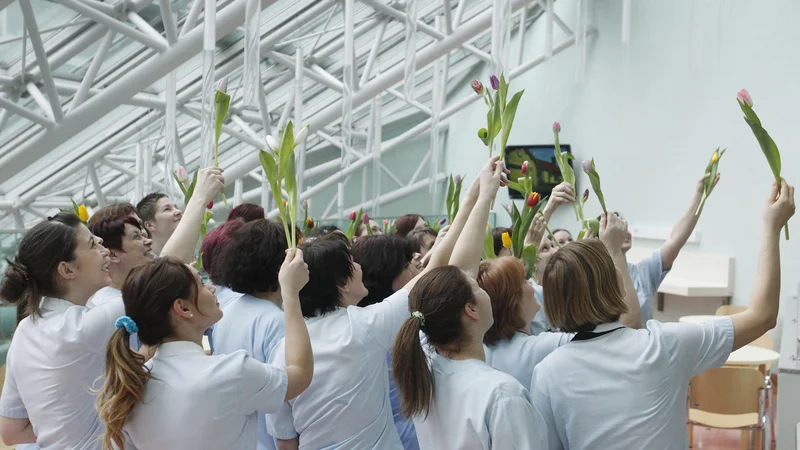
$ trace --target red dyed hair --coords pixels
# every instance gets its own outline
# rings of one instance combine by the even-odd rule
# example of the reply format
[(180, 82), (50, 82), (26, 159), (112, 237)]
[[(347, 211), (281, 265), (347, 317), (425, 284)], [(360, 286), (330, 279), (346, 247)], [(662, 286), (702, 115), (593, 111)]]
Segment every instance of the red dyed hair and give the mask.
[(259, 205), (248, 203), (239, 205), (232, 209), (229, 214), (226, 221), (233, 221), (237, 219), (241, 219), (245, 222), (250, 222), (256, 220), (265, 218), (265, 210)]
[(516, 331), (526, 326), (521, 317), (523, 286), (527, 281), (525, 275), (525, 267), (519, 259), (511, 257), (500, 257), (502, 258), (484, 260), (480, 263), (477, 280), (479, 285), (489, 296), (491, 301), (494, 323), (484, 336), (484, 344), (491, 346), (502, 340), (510, 340)]
[(204, 270), (215, 284), (219, 284), (215, 278), (214, 263), (217, 255), (221, 253), (222, 249), (231, 242), (233, 236), (245, 223), (241, 218), (232, 220), (230, 219), (212, 230), (204, 237), (200, 251), (202, 255), (202, 261)]
[(419, 219), (424, 219), (424, 217), (418, 214), (407, 214), (397, 219), (395, 223), (396, 230), (396, 234), (402, 237), (404, 237), (414, 229)]

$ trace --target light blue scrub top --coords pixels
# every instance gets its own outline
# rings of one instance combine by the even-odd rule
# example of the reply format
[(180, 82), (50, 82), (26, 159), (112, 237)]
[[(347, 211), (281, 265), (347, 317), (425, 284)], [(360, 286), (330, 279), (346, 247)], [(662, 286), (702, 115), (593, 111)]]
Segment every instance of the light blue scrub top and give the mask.
[[(225, 306), (223, 317), (213, 328), (211, 338), (213, 342), (213, 354), (231, 354), (238, 350), (245, 350), (249, 356), (263, 363), (269, 362), (273, 348), (284, 336), (284, 314), (281, 308), (269, 300), (260, 299), (244, 293), (237, 299), (232, 300)], [(258, 444), (258, 450), (273, 450), (277, 448), (275, 441), (266, 431), (266, 420), (264, 414), (259, 413)]]
[(535, 315), (530, 327), (531, 335), (537, 335), (548, 331), (552, 328), (550, 325), (545, 312), (544, 306), (543, 289), (541, 285), (538, 285), (534, 279), (530, 279), (529, 282), (534, 289), (534, 296), (540, 307), (539, 311)]
[(392, 366), (391, 353), (387, 353), (387, 359), (389, 378), (389, 395), (393, 415), (394, 423), (400, 437), (404, 450), (418, 450), (420, 449), (415, 430), (414, 425), (412, 420), (407, 418), (400, 413), (401, 405), (400, 394), (396, 387), (392, 372)]
[(653, 300), (660, 284), (669, 271), (663, 270), (663, 261), (660, 249), (656, 249), (651, 256), (635, 264), (628, 263), (628, 270), (636, 291), (640, 306), (640, 311), (642, 323), (642, 327), (645, 328), (648, 321), (653, 319)]

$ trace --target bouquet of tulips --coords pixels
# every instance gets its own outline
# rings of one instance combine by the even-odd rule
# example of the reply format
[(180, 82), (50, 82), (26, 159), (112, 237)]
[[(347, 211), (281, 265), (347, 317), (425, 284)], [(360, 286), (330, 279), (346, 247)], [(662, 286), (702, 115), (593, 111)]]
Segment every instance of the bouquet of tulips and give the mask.
[(448, 188), (446, 195), (447, 221), (452, 224), (459, 209), (460, 205), (460, 196), (463, 179), (461, 175), (457, 174), (454, 176), (450, 174)]
[[(773, 139), (763, 127), (759, 118), (752, 108), (753, 102), (751, 97), (747, 90), (743, 89), (737, 93), (737, 102), (745, 115), (744, 119), (750, 127), (758, 142), (765, 156), (772, 171), (776, 181), (780, 186), (781, 180), (781, 158), (779, 150)], [(785, 239), (789, 241), (789, 230), (787, 224), (784, 229), (785, 233)]]
[(702, 210), (716, 178), (718, 170), (718, 166), (721, 156), (725, 153), (726, 149), (722, 149), (722, 152), (718, 147), (713, 154), (706, 168), (705, 173), (709, 176), (704, 180), (703, 187), (703, 192), (700, 203), (696, 211), (695, 215), (698, 216), (701, 214)]
[[(294, 225), (296, 221), (298, 195), (297, 190), (295, 162), (295, 147), (304, 141), (308, 132), (308, 126), (303, 127), (295, 136), (293, 124), (290, 120), (277, 138), (269, 135), (265, 137), (268, 151), (261, 150), (259, 155), (261, 164), (268, 179), (269, 184), (278, 207), (290, 248), (296, 248), (297, 244), (296, 228)], [(276, 200), (282, 198), (281, 186), (285, 187), (288, 197), (288, 202), (284, 200), (279, 202)]]
[(351, 212), (349, 218), (350, 222), (346, 231), (345, 234), (348, 240), (352, 240), (354, 237), (360, 224), (360, 221), (364, 214), (362, 208), (358, 212), (354, 211)]
[(477, 80), (471, 81), (471, 86), (477, 94), (482, 96), (489, 109), (487, 113), (487, 127), (478, 130), (478, 137), (489, 149), (489, 154), (491, 158), (495, 138), (500, 134), (501, 140), (500, 160), (503, 160), (505, 149), (513, 124), (519, 102), (524, 90), (515, 93), (509, 101), (507, 101), (508, 85), (502, 73), (499, 78), (495, 75), (490, 75), (490, 85), (494, 92), (494, 95), (486, 90), (481, 82)]
[(84, 204), (77, 204), (74, 200), (70, 199), (73, 207), (72, 209), (59, 209), (60, 212), (68, 213), (72, 213), (76, 215), (83, 224), (86, 225), (89, 219), (88, 210)]

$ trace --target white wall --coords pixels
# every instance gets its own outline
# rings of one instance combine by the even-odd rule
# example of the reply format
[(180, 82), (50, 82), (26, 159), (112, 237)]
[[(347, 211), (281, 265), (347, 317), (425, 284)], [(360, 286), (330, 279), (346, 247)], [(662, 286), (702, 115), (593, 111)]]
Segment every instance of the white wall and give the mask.
[[(511, 83), (512, 90), (526, 88), (509, 144), (544, 144), (552, 142), (551, 123), (557, 119), (563, 127), (562, 142), (570, 144), (578, 160), (594, 157), (603, 181), (604, 194), (610, 207), (620, 210), (633, 225), (669, 228), (686, 208), (711, 153), (718, 145), (729, 148), (720, 165), (722, 180), (707, 204), (699, 225), (700, 243), (687, 246), (688, 250), (731, 255), (736, 258), (735, 304), (746, 304), (753, 287), (762, 220), (761, 215), (771, 182), (770, 170), (735, 101), (737, 89), (748, 87), (763, 122), (783, 152), (784, 175), (791, 183), (800, 183), (798, 147), (800, 140), (797, 105), (800, 98), (800, 62), (796, 48), (800, 39), (800, 3), (789, 0), (762, 2), (731, 0), (709, 2), (642, 0), (633, 2), (630, 45), (621, 44), (621, 0), (596, 0), (590, 2), (590, 23), (600, 32), (590, 40), (584, 84), (575, 84), (578, 56), (573, 47)], [(446, 170), (474, 174), (485, 160), (486, 152), (475, 133), (485, 122), (485, 106), (477, 102), (453, 117), (446, 157)], [(782, 243), (783, 295), (797, 293), (800, 241), (800, 217), (791, 222), (792, 241)], [(525, 61), (543, 54), (544, 19), (527, 34)], [(575, 1), (569, 0), (556, 1), (556, 11), (571, 27), (575, 22)], [(579, 229), (570, 210), (565, 209), (554, 216), (554, 226)], [(456, 99), (470, 93), (468, 85), (451, 97)], [(588, 179), (581, 173), (579, 191), (589, 186)], [(496, 207), (509, 202), (503, 189)], [(588, 212), (597, 213), (600, 207), (592, 201)], [(634, 244), (656, 246), (660, 243), (639, 241)], [(511, 54), (516, 55), (518, 42), (512, 43)], [(564, 38), (557, 27), (556, 44)], [(507, 219), (498, 208), (498, 219)], [(489, 79), (485, 68), (480, 78)]]

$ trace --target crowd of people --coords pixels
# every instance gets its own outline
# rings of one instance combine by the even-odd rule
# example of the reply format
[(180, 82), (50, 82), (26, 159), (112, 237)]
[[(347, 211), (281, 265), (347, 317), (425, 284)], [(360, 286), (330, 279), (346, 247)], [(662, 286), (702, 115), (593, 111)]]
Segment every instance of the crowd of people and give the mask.
[[(0, 396), (0, 436), (6, 444), (45, 449), (360, 449), (687, 449), (685, 394), (691, 376), (724, 364), (730, 352), (758, 338), (776, 324), (780, 289), (779, 231), (795, 212), (794, 188), (781, 181), (767, 191), (756, 280), (747, 310), (696, 325), (653, 321), (652, 302), (659, 284), (693, 231), (704, 180), (665, 244), (637, 265), (626, 262), (632, 236), (622, 215), (612, 212), (600, 217), (599, 235), (574, 241), (568, 229), (547, 232), (547, 222), (558, 207), (576, 201), (572, 185), (560, 183), (526, 235), (526, 243), (536, 244), (539, 256), (530, 279), (525, 264), (508, 253), (500, 237), (505, 229), (494, 230), (497, 259), (481, 259), (491, 205), (508, 172), (497, 157), (489, 159), (466, 192), (453, 222), (435, 233), (420, 214), (403, 215), (389, 234), (374, 222), (359, 227), (352, 241), (334, 226), (319, 226), (291, 249), (282, 224), (266, 218), (262, 206), (241, 204), (203, 238), (199, 252), (208, 285), (193, 265), (206, 207), (222, 190), (225, 176), (219, 168), (200, 169), (194, 193), (183, 211), (165, 194), (149, 194), (136, 205), (118, 204), (99, 208), (85, 225), (72, 213), (59, 213), (28, 230), (0, 282), (0, 299), (18, 307), (20, 319), (8, 353), (5, 383)], [(202, 347), (207, 336), (211, 355)]]

